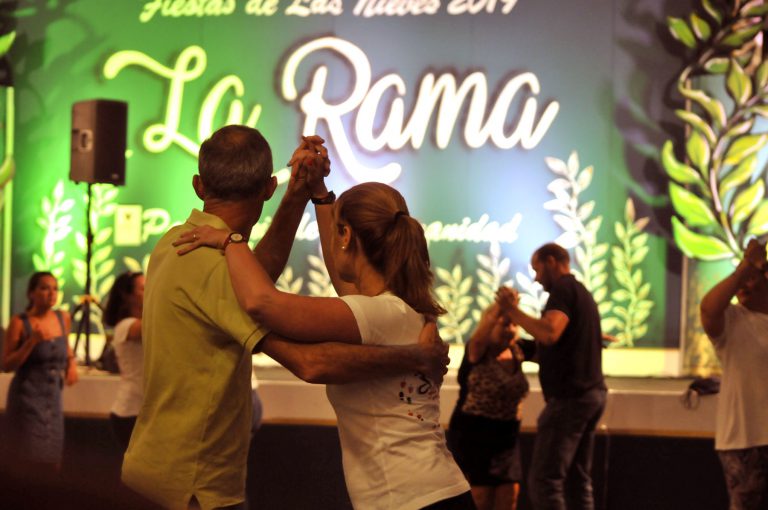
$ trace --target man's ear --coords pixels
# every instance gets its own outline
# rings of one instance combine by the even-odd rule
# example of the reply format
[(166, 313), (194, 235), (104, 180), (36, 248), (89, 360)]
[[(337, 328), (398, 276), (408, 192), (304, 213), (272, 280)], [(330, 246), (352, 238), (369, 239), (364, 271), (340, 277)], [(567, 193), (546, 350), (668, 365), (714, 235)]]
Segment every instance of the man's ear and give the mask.
[(201, 200), (205, 200), (205, 188), (201, 178), (200, 178), (199, 174), (194, 174), (192, 183), (196, 194)]
[(265, 188), (264, 195), (264, 201), (269, 200), (273, 195), (276, 189), (277, 185), (277, 178), (273, 175)]

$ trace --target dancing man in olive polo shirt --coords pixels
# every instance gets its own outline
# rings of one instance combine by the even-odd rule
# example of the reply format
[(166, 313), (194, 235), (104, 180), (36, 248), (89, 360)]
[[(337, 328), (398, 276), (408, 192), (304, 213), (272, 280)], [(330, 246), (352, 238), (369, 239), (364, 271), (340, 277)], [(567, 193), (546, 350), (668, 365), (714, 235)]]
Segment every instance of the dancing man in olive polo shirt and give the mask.
[[(202, 144), (199, 156), (199, 174), (192, 179), (195, 192), (204, 203), (203, 211), (193, 210), (185, 224), (173, 228), (160, 239), (152, 253), (146, 279), (143, 319), (144, 365), (144, 400), (123, 464), (122, 479), (129, 487), (167, 508), (239, 508), (243, 506), (251, 414), (251, 354), (256, 346), (279, 360), (292, 349), (304, 349), (300, 360), (315, 367), (311, 375), (319, 381), (345, 382), (405, 370), (435, 371), (435, 360), (446, 356), (440, 341), (432, 336), (413, 348), (377, 348), (373, 346), (297, 346), (264, 331), (239, 305), (232, 288), (225, 258), (216, 250), (197, 250), (181, 258), (172, 244), (183, 232), (200, 225), (229, 229), (243, 236), (229, 236), (234, 243), (246, 239), (276, 187), (269, 144), (257, 130), (243, 126), (225, 126)], [(282, 273), (304, 208), (311, 197), (315, 203), (323, 203), (323, 196), (314, 196), (307, 182), (322, 183), (322, 178), (302, 176), (302, 172), (325, 172), (322, 164), (293, 173), (271, 226), (253, 251), (274, 280)], [(317, 367), (325, 367), (326, 373), (317, 373)]]

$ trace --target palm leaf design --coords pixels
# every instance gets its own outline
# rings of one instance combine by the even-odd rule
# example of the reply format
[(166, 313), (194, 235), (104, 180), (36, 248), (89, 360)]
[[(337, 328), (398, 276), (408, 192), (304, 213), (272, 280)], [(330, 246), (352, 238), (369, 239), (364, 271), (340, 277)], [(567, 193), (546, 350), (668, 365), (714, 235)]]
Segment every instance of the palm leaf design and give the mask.
[[(598, 241), (597, 236), (602, 224), (602, 216), (593, 214), (595, 205), (593, 200), (582, 202), (581, 194), (591, 185), (594, 172), (592, 165), (581, 170), (577, 152), (573, 151), (566, 162), (549, 156), (545, 161), (550, 170), (558, 177), (551, 181), (548, 188), (556, 197), (545, 203), (544, 208), (553, 212), (553, 219), (562, 228), (563, 233), (554, 241), (567, 249), (573, 249), (575, 262), (571, 271), (590, 291), (598, 305), (601, 316), (606, 317), (611, 311), (612, 303), (606, 299), (608, 294), (607, 279), (607, 262), (608, 243)], [(610, 331), (611, 322), (603, 324), (604, 330)]]
[(633, 346), (636, 339), (642, 338), (648, 331), (647, 321), (654, 303), (648, 298), (652, 285), (644, 280), (643, 270), (639, 267), (650, 250), (647, 245), (648, 234), (642, 232), (648, 223), (648, 218), (635, 219), (635, 209), (632, 200), (628, 198), (624, 212), (624, 223), (616, 222), (615, 232), (620, 244), (611, 248), (613, 273), (614, 277), (619, 284), (619, 288), (611, 293), (611, 298), (614, 304), (611, 317), (604, 319), (603, 326), (609, 325), (608, 331), (618, 331), (615, 335), (618, 341), (610, 346)]
[(436, 269), (436, 276), (441, 284), (436, 287), (435, 292), (438, 300), (448, 313), (437, 318), (441, 337), (448, 342), (462, 344), (464, 336), (468, 334), (472, 325), (472, 319), (468, 317), (473, 299), (470, 293), (473, 281), (471, 276), (464, 277), (462, 267), (457, 264), (451, 271), (438, 267)]
[[(35, 271), (49, 271), (56, 277), (61, 288), (65, 287), (65, 268), (66, 252), (60, 248), (62, 242), (66, 240), (72, 231), (72, 218), (71, 211), (75, 204), (74, 200), (64, 196), (64, 182), (60, 179), (55, 185), (50, 196), (44, 196), (40, 203), (40, 213), (35, 222), (43, 231), (43, 238), (39, 252), (32, 254), (32, 261)], [(61, 301), (64, 293), (60, 292), (59, 296)]]
[[(728, 5), (710, 0), (702, 0), (698, 12), (692, 12), (688, 19), (668, 17), (668, 27), (673, 37), (686, 47), (689, 60), (677, 79), (677, 91), (691, 106), (687, 109), (680, 109), (675, 112), (686, 128), (685, 143), (666, 142), (661, 151), (662, 164), (670, 180), (669, 193), (676, 215), (672, 220), (673, 234), (678, 247), (689, 257), (704, 260), (717, 260), (741, 257), (748, 238), (768, 235), (768, 201), (765, 197), (764, 170), (758, 164), (758, 153), (768, 144), (768, 132), (754, 132), (758, 118), (768, 118), (768, 61), (762, 61), (763, 39), (762, 30), (765, 25), (768, 5), (762, 1), (733, 1)], [(696, 87), (707, 84), (709, 91)]]
[(477, 254), (477, 261), (479, 265), (476, 271), (478, 282), (476, 295), (475, 299), (477, 306), (471, 313), (473, 320), (478, 323), (482, 312), (495, 301), (495, 292), (501, 285), (512, 286), (514, 281), (506, 277), (510, 271), (511, 262), (509, 258), (501, 257), (501, 248), (498, 242), (491, 242), (489, 248), (489, 255)]

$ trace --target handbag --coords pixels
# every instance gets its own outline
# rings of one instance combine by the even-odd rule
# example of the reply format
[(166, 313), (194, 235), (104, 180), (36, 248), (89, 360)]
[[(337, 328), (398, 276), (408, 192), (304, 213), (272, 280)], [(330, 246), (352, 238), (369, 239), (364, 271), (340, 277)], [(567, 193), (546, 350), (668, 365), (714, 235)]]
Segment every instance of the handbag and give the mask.
[(700, 398), (703, 395), (711, 395), (719, 393), (720, 387), (720, 377), (696, 377), (689, 385), (682, 397), (683, 406), (689, 409), (694, 409), (698, 407)]

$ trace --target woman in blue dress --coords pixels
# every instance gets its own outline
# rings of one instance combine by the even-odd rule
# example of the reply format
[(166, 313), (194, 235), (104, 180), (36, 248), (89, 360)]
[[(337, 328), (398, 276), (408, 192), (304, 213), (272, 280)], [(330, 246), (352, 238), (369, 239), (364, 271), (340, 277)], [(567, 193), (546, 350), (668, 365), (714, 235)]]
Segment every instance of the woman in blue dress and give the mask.
[(78, 379), (76, 363), (67, 339), (70, 329), (71, 321), (68, 313), (54, 309), (58, 298), (58, 282), (50, 272), (37, 272), (30, 278), (27, 291), (29, 303), (25, 312), (12, 317), (6, 335), (3, 352), (4, 368), (15, 373), (9, 388), (7, 401), (6, 416), (12, 436), (9, 442), (13, 447), (16, 461), (56, 472), (60, 469), (63, 450), (64, 426), (61, 391), (64, 384), (71, 385)]

